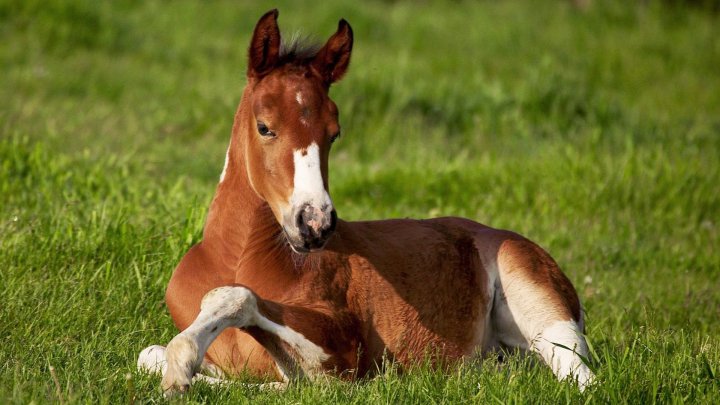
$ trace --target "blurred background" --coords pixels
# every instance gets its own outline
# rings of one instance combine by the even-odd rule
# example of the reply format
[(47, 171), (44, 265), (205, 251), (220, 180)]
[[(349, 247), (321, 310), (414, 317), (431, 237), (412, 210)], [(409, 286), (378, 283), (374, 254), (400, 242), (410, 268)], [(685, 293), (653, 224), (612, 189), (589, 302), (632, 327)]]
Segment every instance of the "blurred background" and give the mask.
[[(157, 171), (215, 177), (244, 80), (246, 49), (254, 23), (265, 10), (275, 6), (281, 10), (280, 25), (287, 36), (301, 31), (324, 41), (333, 31), (340, 16), (350, 21), (357, 35), (351, 73), (332, 92), (340, 107), (345, 135), (335, 154), (336, 160), (398, 156), (407, 164), (428, 158), (424, 149), (434, 157), (453, 158), (459, 153), (474, 158), (484, 155), (538, 153), (536, 141), (582, 143), (593, 139), (621, 147), (629, 136), (635, 142), (653, 142), (663, 133), (679, 131), (667, 141), (703, 146), (709, 132), (716, 131), (720, 100), (717, 1), (501, 1), (497, 2), (421, 1), (328, 2), (320, 6), (312, 2), (284, 2), (268, 3), (229, 1), (190, 2), (136, 1), (6, 1), (0, 3), (2, 75), (2, 134), (19, 132), (69, 152), (90, 149), (152, 154)], [(178, 159), (183, 152), (176, 142), (189, 143), (200, 159)]]

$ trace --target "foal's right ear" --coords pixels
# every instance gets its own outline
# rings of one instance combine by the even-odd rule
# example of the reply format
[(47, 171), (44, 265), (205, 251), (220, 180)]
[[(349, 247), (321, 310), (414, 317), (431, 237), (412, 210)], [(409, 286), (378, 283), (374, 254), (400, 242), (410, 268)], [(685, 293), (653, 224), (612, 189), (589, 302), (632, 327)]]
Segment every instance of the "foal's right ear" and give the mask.
[(277, 20), (279, 13), (277, 9), (273, 9), (264, 14), (259, 20), (255, 28), (249, 49), (249, 54), (248, 69), (247, 73), (248, 77), (260, 78), (268, 73), (274, 68), (279, 59), (279, 53), (281, 41)]

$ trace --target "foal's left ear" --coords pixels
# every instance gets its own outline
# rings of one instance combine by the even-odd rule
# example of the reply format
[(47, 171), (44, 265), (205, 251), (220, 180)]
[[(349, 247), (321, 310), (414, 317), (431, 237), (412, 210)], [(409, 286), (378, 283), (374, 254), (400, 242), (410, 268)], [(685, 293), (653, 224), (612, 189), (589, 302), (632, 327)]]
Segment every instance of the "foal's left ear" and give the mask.
[(347, 21), (340, 19), (337, 31), (326, 43), (313, 60), (311, 66), (324, 80), (328, 86), (333, 83), (341, 79), (347, 70), (350, 60), (351, 52), (353, 44), (353, 34), (352, 29)]

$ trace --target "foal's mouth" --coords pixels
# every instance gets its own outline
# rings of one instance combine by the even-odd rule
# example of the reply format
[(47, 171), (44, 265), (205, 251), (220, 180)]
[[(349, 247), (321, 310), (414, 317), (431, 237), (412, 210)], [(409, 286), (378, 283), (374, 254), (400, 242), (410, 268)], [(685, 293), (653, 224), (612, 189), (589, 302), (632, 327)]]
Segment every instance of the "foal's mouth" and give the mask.
[(314, 238), (307, 240), (300, 237), (292, 237), (284, 228), (283, 233), (286, 242), (294, 253), (304, 254), (321, 252), (325, 247), (333, 231), (326, 233), (326, 237), (322, 239)]
[(322, 251), (333, 234), (334, 234), (337, 223), (337, 216), (335, 210), (331, 208), (329, 215), (310, 218), (298, 215), (294, 224), (282, 226), (284, 236), (287, 243), (294, 252), (300, 254), (314, 253)]
[(298, 254), (304, 254), (321, 252), (324, 248), (325, 247), (325, 243), (324, 242), (322, 246), (314, 248), (308, 248), (304, 246), (297, 246), (289, 242), (288, 243), (288, 244), (293, 252), (297, 253)]

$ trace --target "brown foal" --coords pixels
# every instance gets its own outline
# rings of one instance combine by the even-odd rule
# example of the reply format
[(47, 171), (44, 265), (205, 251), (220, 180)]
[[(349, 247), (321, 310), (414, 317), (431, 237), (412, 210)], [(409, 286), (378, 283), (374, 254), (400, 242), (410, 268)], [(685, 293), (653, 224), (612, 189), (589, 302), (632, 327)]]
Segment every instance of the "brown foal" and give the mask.
[(463, 218), (407, 219), (349, 222), (338, 219), (328, 191), (328, 158), (332, 143), (339, 136), (338, 109), (328, 95), (329, 86), (343, 77), (348, 67), (353, 43), (351, 26), (344, 20), (322, 48), (282, 43), (277, 23), (277, 10), (266, 13), (258, 22), (249, 48), (248, 81), (236, 114), (223, 172), (208, 214), (202, 241), (190, 249), (174, 271), (165, 295), (169, 311), (180, 332), (166, 347), (152, 346), (140, 353), (139, 367), (163, 373), (162, 385), (165, 392), (186, 391), (194, 377), (217, 383), (225, 375), (243, 371), (284, 381), (328, 373), (348, 379), (371, 374), (385, 358), (406, 367), (427, 358), (440, 365), (505, 348), (518, 348), (539, 354), (560, 380), (569, 377), (585, 387), (594, 377), (582, 359), (589, 354), (583, 334), (583, 315), (575, 289), (550, 256), (536, 244), (512, 232), (494, 229)]

